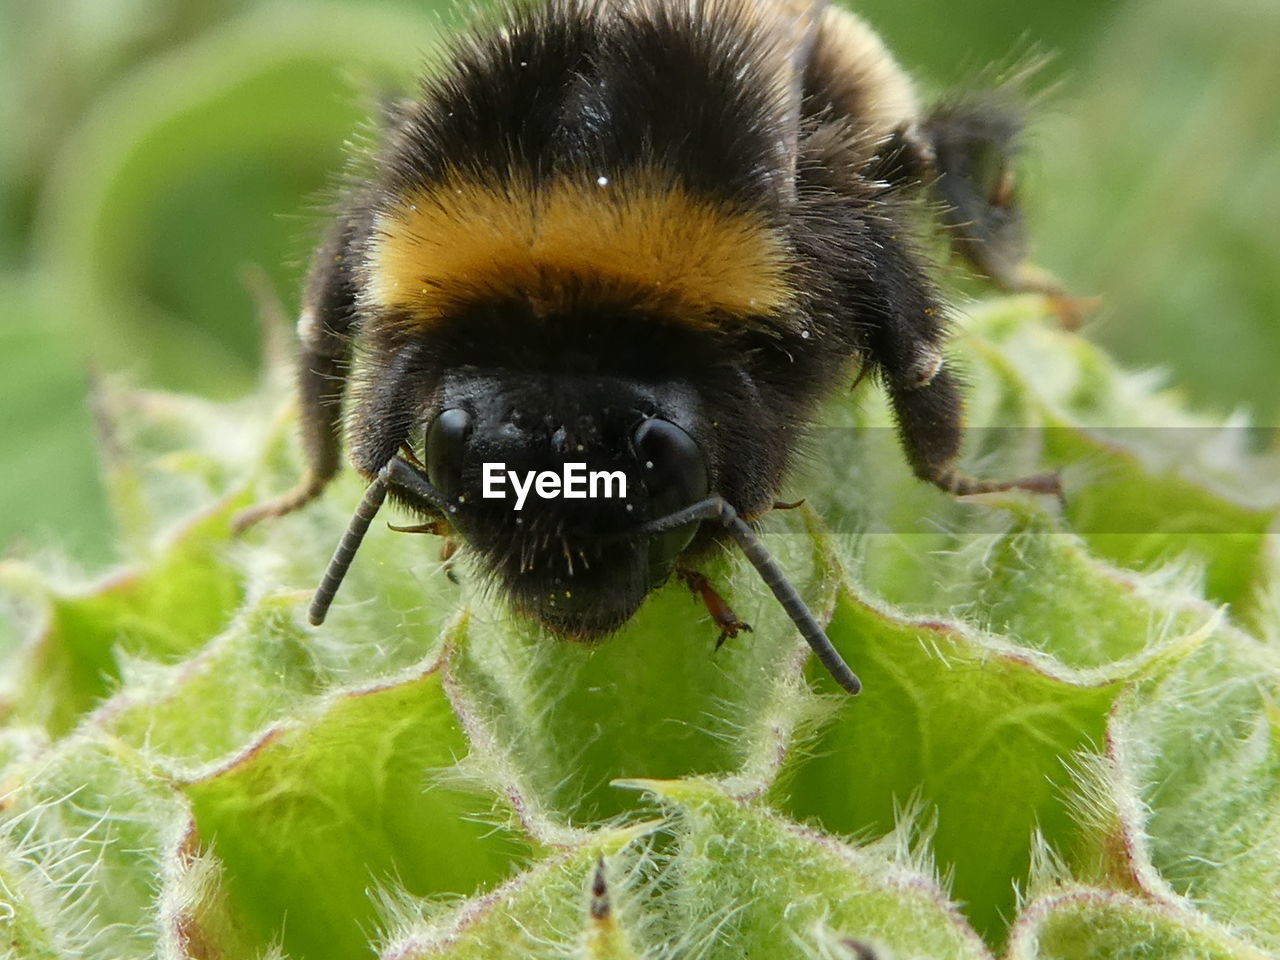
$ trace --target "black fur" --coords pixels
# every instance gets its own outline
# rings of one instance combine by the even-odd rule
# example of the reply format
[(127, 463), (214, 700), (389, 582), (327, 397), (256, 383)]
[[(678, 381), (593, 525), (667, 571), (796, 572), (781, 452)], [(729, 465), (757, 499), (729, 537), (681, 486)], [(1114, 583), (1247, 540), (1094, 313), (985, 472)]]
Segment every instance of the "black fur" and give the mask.
[(1012, 277), (1028, 255), (1028, 245), (1025, 224), (1012, 186), (1001, 197), (1001, 180), (1012, 176), (1012, 160), (1017, 154), (1025, 123), (1017, 98), (1005, 89), (956, 97), (935, 109), (925, 121), (934, 150), (938, 193), (944, 202), (944, 220), (951, 230), (954, 249), (986, 275), (997, 278)]
[[(520, 609), (568, 636), (595, 636), (623, 624), (673, 565), (628, 531), (670, 509), (663, 490), (649, 487), (632, 438), (644, 418), (666, 419), (692, 437), (704, 458), (708, 487), (748, 518), (770, 509), (819, 401), (850, 376), (853, 361), (874, 363), (892, 398), (909, 460), (920, 477), (961, 492), (999, 486), (960, 479), (952, 466), (960, 442), (961, 394), (941, 362), (946, 317), (923, 256), (911, 245), (913, 208), (903, 198), (919, 185), (922, 158), (907, 154), (908, 141), (869, 142), (853, 109), (868, 92), (837, 89), (837, 65), (820, 41), (804, 75), (802, 109), (795, 111), (777, 71), (784, 42), (726, 3), (695, 16), (689, 4), (658, 0), (627, 8), (556, 0), (545, 6), (519, 8), (454, 44), (447, 67), (426, 81), (417, 102), (397, 108), (371, 180), (355, 186), (330, 235), (317, 252), (304, 299), (317, 320), (301, 358), (303, 429), (315, 494), (337, 467), (336, 415), (346, 379), (352, 382), (347, 434), (355, 467), (371, 478), (406, 444), (425, 459), (424, 435), (443, 409), (465, 409), (474, 425), (456, 464), (427, 464), (428, 471), (457, 470), (449, 483), (471, 495), (447, 519), (476, 552), (480, 566)], [(511, 181), (536, 185), (571, 174), (585, 179), (642, 169), (666, 171), (681, 189), (731, 209), (750, 211), (787, 238), (790, 279), (799, 294), (784, 316), (727, 317), (710, 329), (643, 312), (633, 303), (589, 300), (546, 314), (515, 295), (467, 304), (441, 321), (416, 329), (360, 308), (361, 267), (377, 211), (452, 174), (495, 185)], [(550, 469), (572, 458), (632, 476), (627, 502), (541, 500), (521, 514), (478, 497), (480, 462), (500, 458), (514, 469)], [(685, 552), (693, 557), (713, 544), (715, 531), (703, 530)], [(937, 129), (950, 145), (956, 122), (937, 117)], [(407, 503), (425, 515), (436, 512), (429, 503)], [(359, 346), (359, 361), (349, 373), (352, 342)], [(296, 496), (277, 512), (306, 501)]]
[(535, 184), (554, 175), (579, 172), (594, 179), (598, 173), (628, 170), (656, 160), (679, 172), (685, 183), (699, 191), (753, 205), (762, 201), (783, 161), (777, 135), (785, 106), (758, 70), (772, 58), (771, 39), (747, 33), (726, 6), (712, 16), (695, 16), (685, 4), (650, 3), (643, 14), (622, 15), (605, 3), (554, 1), (546, 6), (521, 6), (501, 18), (501, 27), (467, 35), (453, 45), (447, 70), (424, 81), (421, 100), (393, 139), (384, 163), (386, 192), (391, 196), (436, 182), (448, 168), (458, 168), (482, 181), (500, 181), (512, 173), (531, 175)]

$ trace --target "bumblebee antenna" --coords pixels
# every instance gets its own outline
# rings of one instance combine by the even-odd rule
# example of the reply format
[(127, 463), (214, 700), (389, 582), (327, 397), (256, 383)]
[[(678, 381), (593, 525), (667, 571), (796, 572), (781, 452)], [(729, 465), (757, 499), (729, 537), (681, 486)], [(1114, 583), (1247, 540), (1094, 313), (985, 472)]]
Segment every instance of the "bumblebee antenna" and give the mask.
[(311, 602), (308, 613), (309, 622), (316, 627), (322, 624), (371, 523), (382, 505), (390, 487), (395, 486), (403, 489), (444, 512), (448, 509), (447, 499), (420, 474), (419, 470), (398, 454), (382, 468), (366, 490), (354, 513), (347, 529), (335, 550)]
[(734, 507), (719, 496), (713, 496), (677, 512), (642, 525), (638, 532), (650, 534), (663, 533), (698, 521), (711, 520), (719, 522), (733, 537), (834, 680), (850, 694), (857, 695), (862, 689), (861, 681), (842, 658), (795, 589), (754, 532), (741, 518)]
[(308, 613), (309, 622), (314, 626), (320, 626), (324, 621), (331, 604), (371, 523), (385, 499), (388, 490), (381, 472), (369, 486), (356, 509), (347, 529), (336, 548), (311, 601)]

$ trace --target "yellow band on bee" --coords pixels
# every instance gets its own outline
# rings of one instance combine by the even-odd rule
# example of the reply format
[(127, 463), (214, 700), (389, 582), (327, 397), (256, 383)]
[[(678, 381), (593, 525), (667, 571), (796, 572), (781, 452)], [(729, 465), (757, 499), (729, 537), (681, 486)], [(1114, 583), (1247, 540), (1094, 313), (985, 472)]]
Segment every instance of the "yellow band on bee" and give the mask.
[(593, 302), (620, 301), (695, 325), (717, 325), (728, 316), (769, 316), (781, 310), (791, 299), (785, 241), (760, 212), (733, 209), (712, 199), (699, 197), (659, 176), (632, 174), (615, 180), (603, 172), (593, 179), (556, 181), (536, 188), (513, 181), (497, 186), (453, 175), (439, 184), (407, 194), (377, 217), (366, 261), (366, 304), (394, 312), (415, 324), (430, 325), (461, 305), (493, 298), (523, 297), (541, 314)]

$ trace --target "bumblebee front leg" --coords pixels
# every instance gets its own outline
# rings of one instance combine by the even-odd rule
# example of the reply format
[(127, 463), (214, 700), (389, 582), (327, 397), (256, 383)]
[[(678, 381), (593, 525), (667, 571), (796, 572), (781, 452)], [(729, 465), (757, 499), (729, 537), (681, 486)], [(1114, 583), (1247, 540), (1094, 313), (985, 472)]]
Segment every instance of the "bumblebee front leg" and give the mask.
[(297, 390), (301, 441), (306, 468), (303, 477), (293, 488), (275, 498), (242, 511), (232, 519), (233, 530), (240, 534), (260, 521), (288, 514), (317, 498), (340, 467), (342, 407), (351, 348), (351, 334), (355, 316), (355, 292), (349, 271), (347, 250), (355, 229), (350, 222), (340, 221), (313, 258), (304, 296), (304, 307), (298, 326)]
[(729, 639), (735, 638), (741, 631), (752, 632), (752, 626), (741, 620), (730, 606), (711, 585), (705, 575), (690, 569), (677, 569), (677, 575), (689, 588), (696, 598), (701, 600), (719, 631), (716, 646), (717, 650)]
[(960, 471), (956, 465), (963, 437), (963, 406), (958, 386), (950, 372), (942, 368), (925, 384), (889, 382), (889, 391), (898, 424), (900, 437), (907, 459), (916, 475), (955, 496), (962, 496), (1019, 489), (1061, 497), (1061, 483), (1057, 472), (1046, 472), (1006, 481), (994, 481), (975, 478)]
[[(423, 523), (408, 525), (387, 524), (388, 528), (394, 532), (433, 535), (443, 538), (439, 558), (446, 577), (456, 585), (460, 582), (455, 569), (454, 559), (459, 547), (459, 542), (450, 523), (441, 517)], [(412, 451), (401, 454), (409, 460)], [(421, 466), (416, 461), (416, 457), (412, 457), (411, 461), (416, 466)]]
[(298, 395), (301, 441), (307, 466), (304, 475), (294, 487), (277, 497), (241, 511), (232, 519), (235, 533), (242, 533), (260, 521), (281, 516), (297, 510), (317, 497), (336, 473), (340, 463), (340, 432), (345, 356), (334, 356), (321, 352), (316, 343), (320, 338), (306, 329), (315, 325), (308, 313), (299, 323), (302, 345), (298, 361)]
[(1061, 495), (1058, 475), (1047, 473), (1006, 481), (988, 481), (966, 475), (956, 467), (963, 436), (963, 401), (957, 380), (945, 364), (942, 348), (947, 332), (945, 312), (910, 249), (891, 235), (882, 232), (877, 238), (883, 251), (897, 255), (884, 257), (879, 272), (867, 278), (870, 296), (861, 316), (874, 327), (867, 346), (889, 394), (906, 457), (917, 476), (958, 497), (1014, 489)]

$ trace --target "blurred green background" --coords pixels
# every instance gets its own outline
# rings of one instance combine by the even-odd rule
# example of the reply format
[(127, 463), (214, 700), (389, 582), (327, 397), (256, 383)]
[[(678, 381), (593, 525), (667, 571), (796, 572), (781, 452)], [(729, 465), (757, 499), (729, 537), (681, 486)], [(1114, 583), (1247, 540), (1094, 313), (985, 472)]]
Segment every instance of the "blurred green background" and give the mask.
[[(374, 91), (411, 82), (441, 29), (461, 18), (450, 7), (422, 0), (341, 0), (305, 4), (262, 0), (0, 0), (0, 517), (0, 553), (65, 548), (89, 567), (111, 560), (113, 538), (97, 473), (98, 450), (85, 395), (90, 372), (124, 372), (136, 383), (232, 398), (253, 387), (259, 364), (258, 326), (242, 275), (249, 264), (263, 268), (290, 308), (324, 199)], [(1244, 407), (1262, 424), (1280, 423), (1280, 283), (1280, 113), (1275, 52), (1280, 46), (1280, 2), (1273, 0), (1080, 0), (1072, 4), (1007, 0), (867, 0), (857, 5), (930, 92), (944, 90), (986, 63), (1032, 47), (1057, 54), (1043, 75), (1056, 89), (1036, 129), (1024, 177), (1039, 261), (1059, 274), (1073, 291), (1106, 298), (1085, 331), (1135, 367), (1158, 367), (1199, 406), (1223, 415)]]

